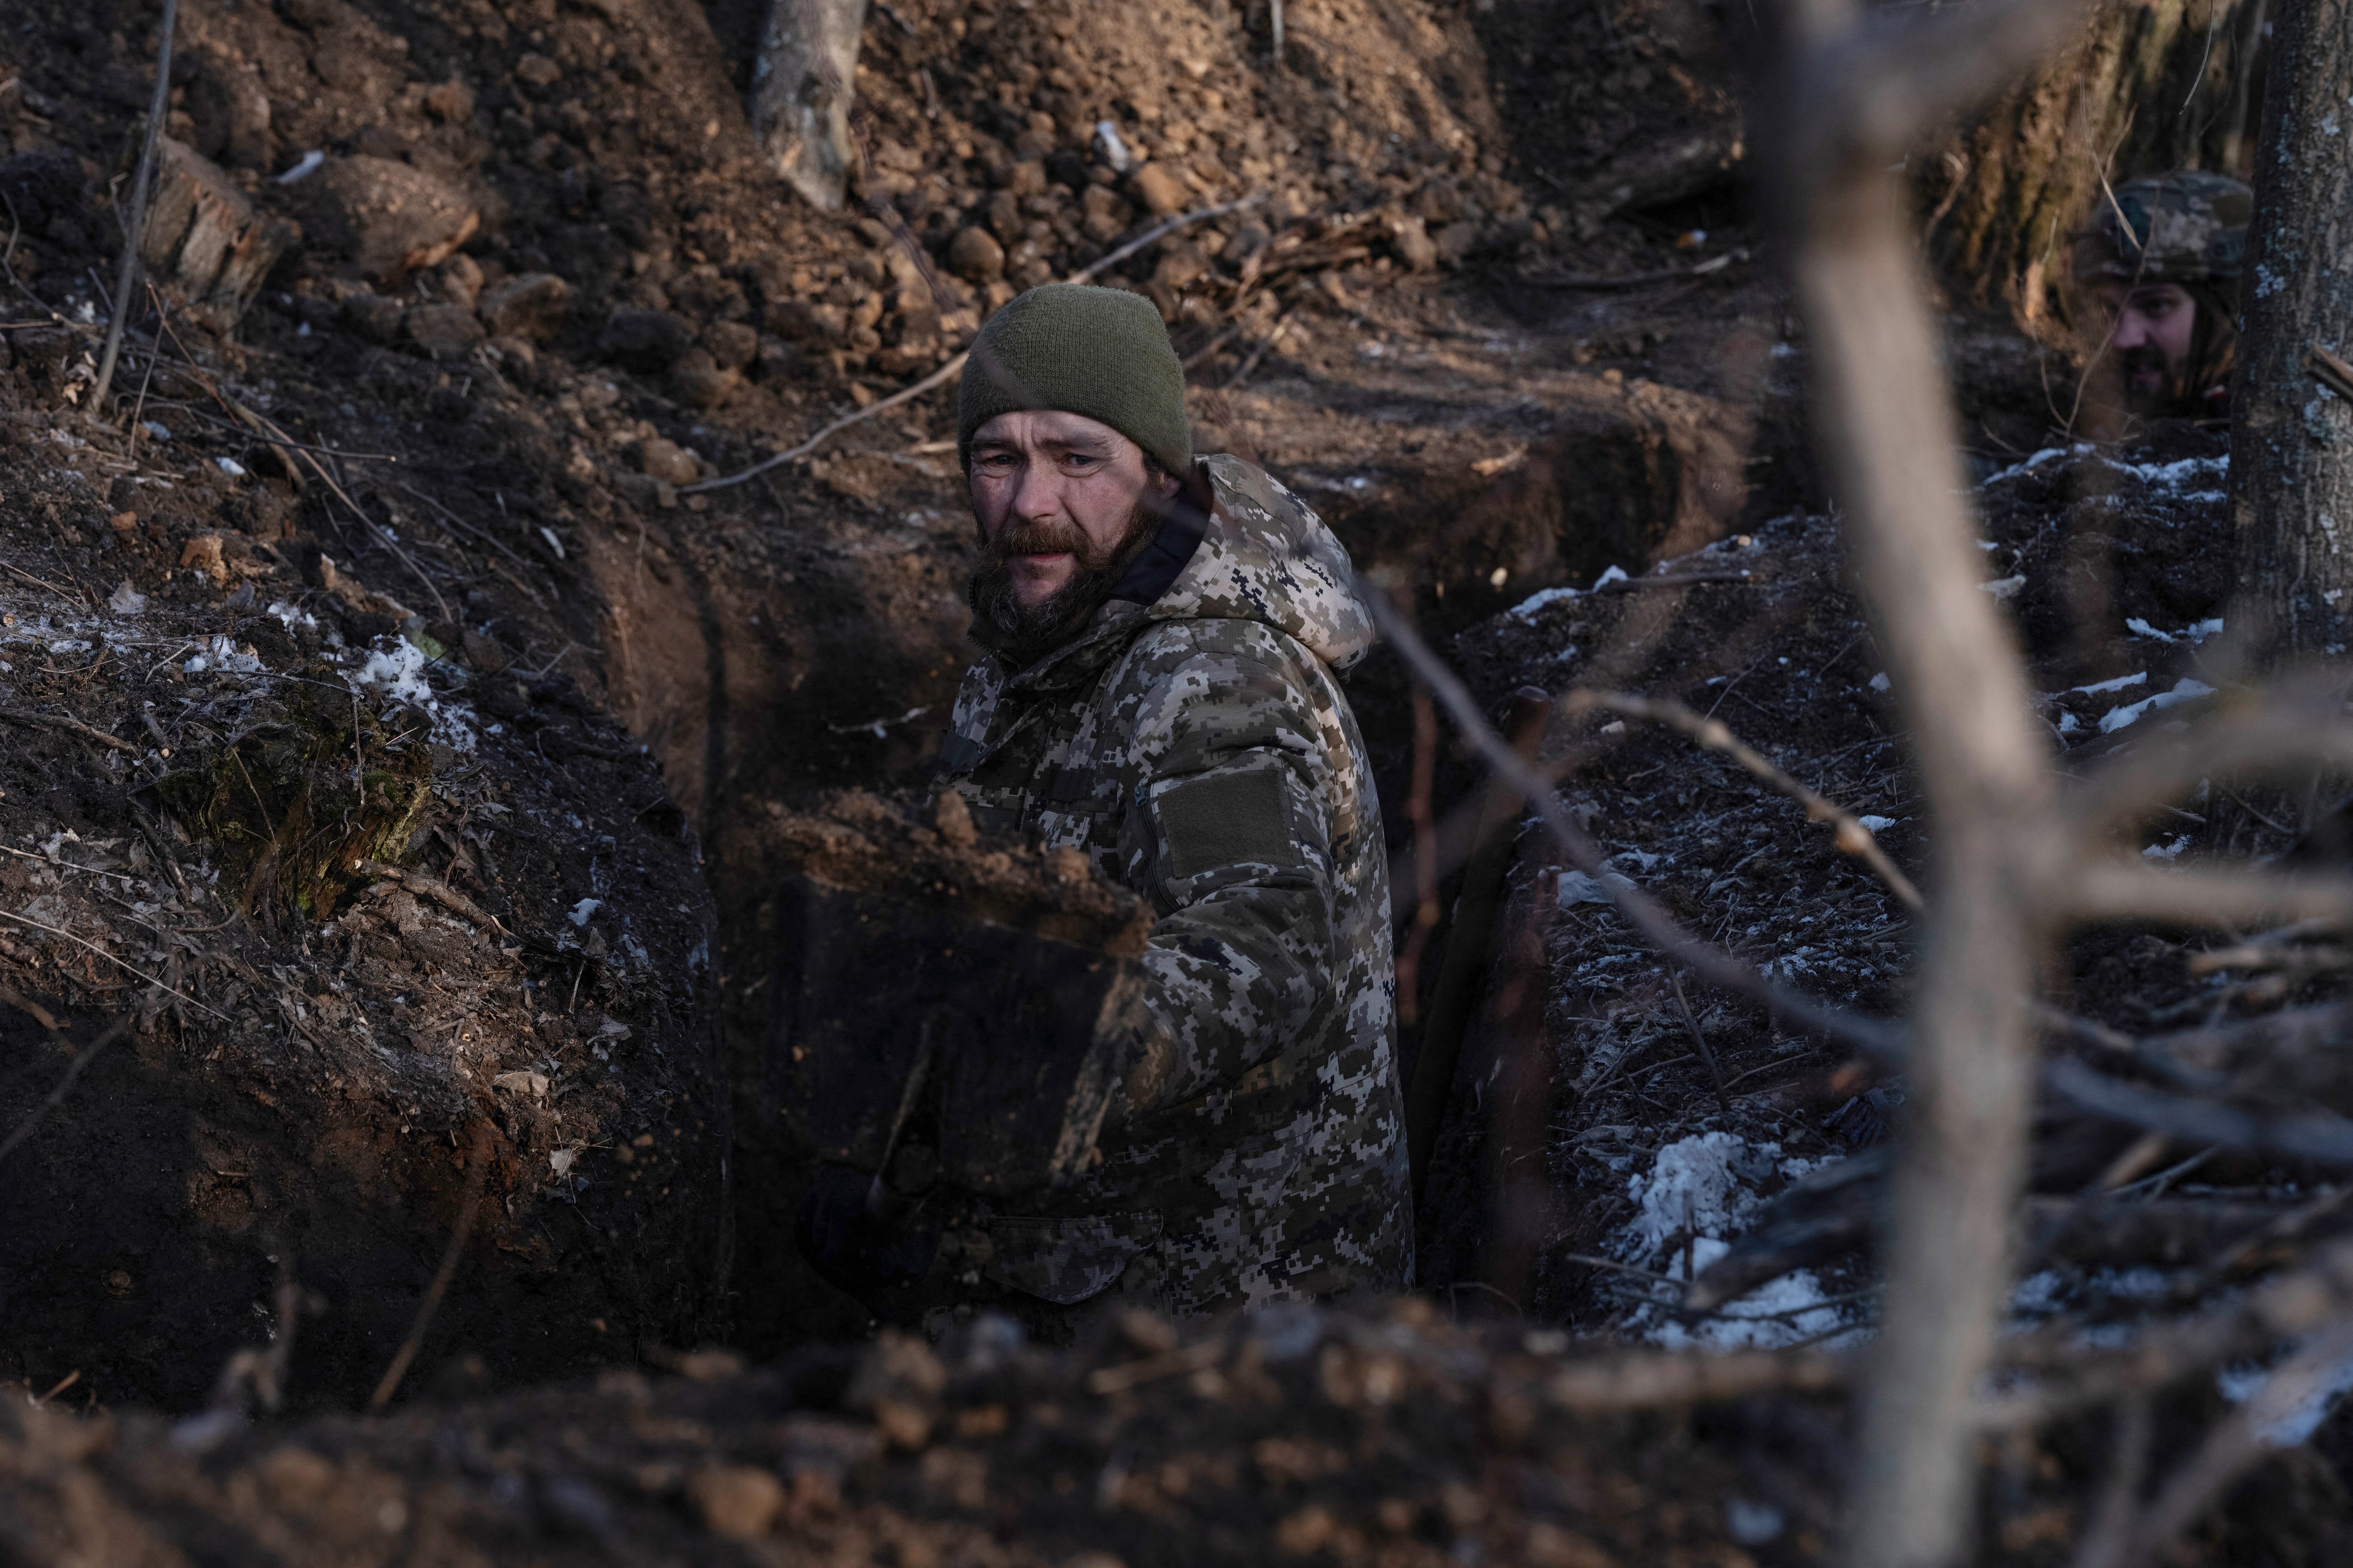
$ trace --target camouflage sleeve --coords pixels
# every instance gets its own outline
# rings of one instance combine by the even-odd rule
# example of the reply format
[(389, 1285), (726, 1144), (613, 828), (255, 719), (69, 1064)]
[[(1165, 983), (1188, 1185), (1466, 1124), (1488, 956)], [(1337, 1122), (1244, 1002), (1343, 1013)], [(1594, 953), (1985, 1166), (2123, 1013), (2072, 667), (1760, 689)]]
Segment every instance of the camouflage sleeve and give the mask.
[(1144, 963), (1148, 975), (1149, 1038), (1113, 1114), (1134, 1116), (1225, 1088), (1307, 1031), (1335, 1001), (1335, 857), (1324, 749), (1312, 694), (1280, 659), (1231, 649), (1196, 653), (1149, 683), (1133, 723), (1140, 780), (1121, 835), (1128, 881), (1153, 900), (1158, 917)]

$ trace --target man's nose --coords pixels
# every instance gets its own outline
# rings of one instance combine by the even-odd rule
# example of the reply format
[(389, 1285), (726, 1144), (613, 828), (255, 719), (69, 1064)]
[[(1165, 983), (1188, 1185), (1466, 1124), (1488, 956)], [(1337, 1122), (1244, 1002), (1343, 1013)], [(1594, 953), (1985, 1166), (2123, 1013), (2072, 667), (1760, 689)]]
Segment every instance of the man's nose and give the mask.
[(1055, 516), (1060, 510), (1059, 478), (1048, 464), (1033, 463), (1026, 466), (1012, 499), (1011, 510), (1025, 521), (1037, 521)]
[(2114, 347), (2121, 352), (2142, 346), (2151, 340), (2146, 319), (2137, 310), (2126, 310), (2119, 314), (2114, 338)]

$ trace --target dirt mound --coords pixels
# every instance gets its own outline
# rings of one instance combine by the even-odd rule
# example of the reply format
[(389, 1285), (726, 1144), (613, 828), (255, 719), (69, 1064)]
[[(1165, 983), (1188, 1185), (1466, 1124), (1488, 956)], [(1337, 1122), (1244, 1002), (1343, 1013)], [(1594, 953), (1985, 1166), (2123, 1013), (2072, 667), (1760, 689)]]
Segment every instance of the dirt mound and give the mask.
[(0, 1471), (16, 1493), (10, 1543), (32, 1564), (90, 1556), (155, 1564), (271, 1552), (364, 1562), (738, 1562), (1146, 1565), (1303, 1559), (1419, 1565), (1479, 1559), (1584, 1568), (1619, 1563), (1693, 1563), (1725, 1568), (1821, 1560), (1820, 1523), (1757, 1494), (1742, 1461), (1771, 1437), (1769, 1427), (1599, 1413), (1617, 1381), (1608, 1364), (1560, 1361), (1539, 1336), (1471, 1335), (1448, 1328), (1425, 1303), (1402, 1302), (1391, 1318), (1274, 1311), (1230, 1331), (1184, 1342), (1165, 1323), (1140, 1315), (1072, 1355), (1027, 1350), (1010, 1320), (982, 1317), (933, 1350), (892, 1335), (864, 1352), (806, 1352), (753, 1373), (723, 1355), (689, 1358), (683, 1380), (608, 1373), (595, 1386), (364, 1422), (338, 1418), (224, 1437), (133, 1415), (86, 1422), (17, 1405), (0, 1422)]
[[(1756, 1298), (1697, 1318), (1659, 1307), (1655, 1287), (1592, 1264), (1596, 1257), (1681, 1281), (1722, 1256), (1786, 1190), (1824, 1188), (1850, 1154), (1880, 1142), (1902, 1095), (1825, 1041), (1784, 1034), (1752, 1005), (1674, 978), (1611, 907), (1607, 883), (1566, 869), (1542, 834), (1524, 830), (1512, 919), (1544, 936), (1552, 977), (1544, 1031), (1553, 1114), (1544, 1155), (1554, 1181), (1528, 1310), (1582, 1326), (1730, 1344), (1841, 1337), (1864, 1321), (1871, 1177), (1845, 1196), (1841, 1245), (1814, 1248), (1820, 1272), (1788, 1275)], [(1843, 591), (1836, 526), (1799, 513), (1662, 565), (1658, 575), (1688, 584), (1543, 592), (1455, 640), (1460, 663), (1495, 700), (1517, 687), (1624, 689), (1675, 698), (1762, 748), (1778, 765), (1855, 814), (1911, 879), (1924, 878), (1927, 851), (1912, 775), (1860, 605)], [(2223, 450), (2214, 436), (2169, 428), (2134, 450), (2057, 447), (2021, 457), (1982, 485), (1986, 590), (2013, 609), (2053, 742), (2076, 767), (2164, 731), (2232, 675), (2221, 619), (2228, 544)], [(1555, 726), (1552, 750), (1576, 760), (1567, 787), (1574, 811), (1609, 853), (1610, 875), (1637, 882), (1683, 921), (1797, 988), (1877, 1016), (1904, 1012), (1915, 923), (1902, 899), (1794, 799), (1679, 734), (1604, 712)], [(2200, 1004), (2263, 1008), (2332, 994), (2324, 983), (2249, 995), (2191, 970), (2189, 950), (2149, 933), (2089, 933), (2075, 945), (2073, 1007), (2128, 1030), (2161, 1025)], [(1453, 1195), (1432, 1209), (1476, 1208), (1499, 1155), (1490, 1080), (1511, 1047), (1491, 1021), (1456, 1084), (1458, 1125), (1436, 1168)], [(2160, 858), (2285, 850), (2291, 840), (2260, 803), (2218, 795), (2212, 811), (2154, 823), (2139, 847)], [(1432, 1278), (1484, 1278), (1493, 1231), (1451, 1225), (1429, 1231), (1424, 1262)], [(2043, 1160), (2038, 1190), (2069, 1194), (2130, 1135), (2114, 1128)], [(2221, 1197), (2264, 1199), (2264, 1163), (2232, 1156), (2208, 1171)]]
[[(727, 1113), (712, 1029), (710, 906), (679, 816), (645, 751), (598, 719), (560, 672), (528, 669), (494, 616), (435, 631), (321, 555), (262, 524), (291, 508), (290, 486), (174, 440), (115, 463), (61, 430), (9, 425), (22, 446), (0, 454), (8, 584), (0, 590), (0, 716), (16, 736), (0, 764), (0, 983), (11, 995), (0, 1125), (26, 1128), (0, 1201), (0, 1376), (42, 1390), (75, 1373), (79, 1397), (195, 1405), (240, 1345), (284, 1331), (272, 1279), (283, 1274), (312, 1305), (293, 1373), (300, 1403), (334, 1405), (364, 1396), (393, 1355), (448, 1243), (470, 1175), (487, 1194), (427, 1357), (459, 1342), (497, 1380), (538, 1376), (708, 1334), (724, 1282)], [(112, 1017), (128, 1039), (82, 1053)]]

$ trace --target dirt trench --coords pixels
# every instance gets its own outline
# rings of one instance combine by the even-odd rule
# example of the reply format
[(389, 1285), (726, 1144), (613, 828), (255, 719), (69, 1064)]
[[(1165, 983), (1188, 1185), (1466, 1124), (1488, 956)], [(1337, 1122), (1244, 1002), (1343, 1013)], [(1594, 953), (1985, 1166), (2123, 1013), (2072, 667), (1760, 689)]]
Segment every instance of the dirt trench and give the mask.
[[(795, 1171), (752, 1096), (778, 857), (766, 806), (830, 784), (920, 784), (961, 667), (970, 535), (936, 395), (743, 488), (680, 496), (937, 363), (1010, 288), (1083, 264), (1155, 219), (1145, 182), (1107, 180), (1086, 149), (1103, 116), (1198, 201), (1266, 187), (1265, 216), (1189, 230), (1113, 275), (1158, 301), (1192, 370), (1199, 447), (1254, 455), (1331, 518), (1361, 563), (1389, 571), (1433, 629), (1464, 626), (1535, 590), (1688, 548), (1784, 495), (1788, 391), (1759, 374), (1781, 307), (1723, 234), (1694, 281), (1591, 297), (1518, 275), (1694, 260), (1612, 196), (1649, 110), (1629, 74), (1691, 46), (1687, 31), (1629, 32), (1596, 47), (1626, 109), (1564, 205), (1520, 188), (1519, 148), (1490, 99), (1484, 41), (1454, 16), (1409, 5), (1300, 19), (1282, 76), (1238, 12), (1154, 14), (1166, 37), (1097, 45), (1067, 8), (899, 9), (870, 32), (876, 163), (860, 197), (893, 204), (937, 270), (927, 279), (881, 225), (771, 199), (725, 80), (727, 19), (662, 0), (563, 11), (537, 0), (188, 6), (173, 73), (172, 155), (282, 250), (248, 298), (159, 242), (168, 333), (140, 319), (141, 426), (75, 433), (97, 337), (104, 178), (123, 160), (151, 11), (37, 3), (0, 60), (0, 188), (11, 200), (10, 297), (37, 320), (0, 336), (0, 395), (19, 476), (0, 488), (27, 617), (90, 615), (121, 584), (153, 605), (111, 634), (96, 683), (48, 653), (17, 700), (110, 736), (25, 752), (27, 842), (145, 835), (257, 894), (174, 891), (160, 928), (248, 922), (153, 943), (102, 900), (61, 926), (107, 950), (70, 974), (30, 947), (21, 978), (83, 1040), (109, 1017), (111, 958), (164, 954), (193, 1000), (97, 1061), (41, 1142), (2, 1289), (33, 1299), (9, 1376), (181, 1407), (201, 1401), (229, 1352), (272, 1323), (276, 1255), (329, 1310), (304, 1326), (297, 1387), (328, 1404), (358, 1398), (398, 1342), (464, 1207), (474, 1122), (495, 1124), (489, 1194), (417, 1377), (512, 1382), (728, 1337), (756, 1352), (863, 1329), (863, 1317), (802, 1272), (787, 1234)], [(397, 713), (458, 705), (486, 740), (393, 858), (464, 899), (480, 919), (383, 874), (340, 912), (290, 904), (239, 844), (275, 837), (285, 805), (270, 783), (211, 807), (140, 796), (174, 752), (253, 763), (275, 722), (258, 691), (437, 647), (379, 738), (413, 748)], [(1399, 672), (1378, 662), (1356, 684), (1398, 839), (1411, 724)], [(70, 1057), (40, 1033), (12, 1035), (5, 1109), (29, 1109)], [(944, 263), (970, 229), (995, 235), (1006, 265), (967, 278)], [(67, 884), (107, 874), (66, 843), (35, 868)], [(186, 668), (216, 636), (256, 668)], [(82, 1257), (93, 1224), (122, 1238), (95, 1269)], [(1450, 752), (1441, 796), (1472, 779)], [(926, 310), (934, 284), (969, 309)]]

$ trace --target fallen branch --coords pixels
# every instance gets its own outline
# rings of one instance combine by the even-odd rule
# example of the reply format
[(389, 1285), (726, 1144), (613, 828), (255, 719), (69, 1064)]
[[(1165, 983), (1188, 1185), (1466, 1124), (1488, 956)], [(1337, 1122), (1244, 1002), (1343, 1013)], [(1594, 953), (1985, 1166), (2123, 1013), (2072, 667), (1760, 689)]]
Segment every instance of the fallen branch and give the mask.
[(369, 1400), (369, 1412), (379, 1411), (388, 1403), (421, 1346), (422, 1341), (455, 1274), (479, 1209), (491, 1152), (489, 1122), (476, 1120), (464, 1197), (444, 1256), (410, 1330)]
[(1996, 1359), (2002, 1366), (2041, 1373), (2036, 1382), (2013, 1392), (1983, 1396), (1974, 1411), (1979, 1430), (1993, 1430), (2038, 1423), (2111, 1399), (2128, 1389), (2153, 1390), (2236, 1359), (2259, 1354), (2282, 1341), (2301, 1337), (2353, 1310), (2353, 1240), (2330, 1244), (2301, 1268), (2281, 1273), (2200, 1317), (2158, 1324), (2119, 1350), (2086, 1352), (2082, 1343), (2082, 1321), (2068, 1318), (2044, 1324), (2031, 1334), (2003, 1341)]
[[(829, 424), (798, 446), (765, 459), (738, 473), (677, 488), (679, 495), (700, 493), (734, 486), (815, 451), (840, 431), (908, 402), (954, 380), (961, 373), (970, 355), (961, 352), (929, 376)], [(1205, 207), (1165, 222), (1088, 266), (1070, 274), (1067, 282), (1084, 282), (1168, 235), (1208, 219), (1253, 205), (1264, 199), (1262, 194), (1254, 194), (1235, 201)]]
[[(22, 1120), (0, 1145), (1, 1161), (26, 1139), (42, 1120), (62, 1102), (80, 1075), (103, 1050), (122, 1037), (131, 1030), (135, 1016), (127, 1012), (104, 1029), (77, 1054), (51, 1092)], [(71, 1049), (71, 1044), (52, 1015), (37, 1004), (10, 990), (0, 988), (0, 1002), (16, 1007), (38, 1022), (55, 1043)]]
[(1703, 717), (1678, 701), (1579, 688), (1564, 699), (1568, 713), (1577, 716), (1597, 708), (1665, 724), (1705, 748), (1724, 752), (1753, 775), (1801, 802), (1810, 820), (1829, 820), (1834, 825), (1836, 846), (1841, 852), (1862, 858), (1907, 908), (1920, 913), (1926, 904), (1915, 885), (1876, 843), (1874, 835), (1855, 817), (1740, 741), (1721, 721)]
[(115, 736), (100, 731), (79, 721), (68, 716), (45, 715), (13, 710), (0, 710), (0, 720), (25, 726), (63, 730), (115, 749), (136, 754), (140, 748)]
[(372, 860), (364, 860), (356, 868), (366, 874), (392, 880), (428, 898), (475, 924), (511, 937), (515, 935), (492, 916), (442, 880), (427, 874)]

